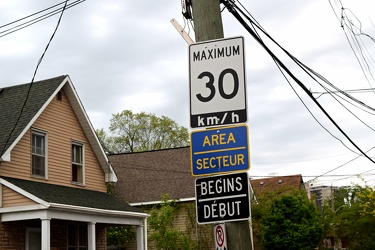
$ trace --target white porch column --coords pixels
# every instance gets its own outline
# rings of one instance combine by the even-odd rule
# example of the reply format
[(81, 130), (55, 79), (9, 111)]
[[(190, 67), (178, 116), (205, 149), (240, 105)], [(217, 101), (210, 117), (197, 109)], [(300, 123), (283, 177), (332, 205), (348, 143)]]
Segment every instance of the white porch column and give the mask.
[(96, 224), (95, 222), (92, 222), (88, 223), (88, 250), (96, 250), (96, 230), (95, 226)]
[(49, 218), (41, 218), (41, 228), (42, 236), (41, 234), (42, 239), (41, 240), (41, 249), (44, 250), (50, 250), (50, 223), (51, 219)]
[(144, 242), (144, 226), (140, 225), (141, 226), (136, 226), (137, 243), (137, 250), (143, 250), (145, 249)]

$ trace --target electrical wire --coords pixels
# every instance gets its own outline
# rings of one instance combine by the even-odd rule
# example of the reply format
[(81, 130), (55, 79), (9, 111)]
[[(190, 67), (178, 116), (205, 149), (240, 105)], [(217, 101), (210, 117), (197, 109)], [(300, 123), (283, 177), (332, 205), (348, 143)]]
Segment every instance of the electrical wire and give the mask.
[[(253, 37), (266, 51), (279, 66), (295, 81), (310, 98), (330, 121), (351, 144), (364, 156), (370, 161), (375, 164), (375, 161), (368, 156), (343, 130), (334, 120), (316, 99), (312, 95), (311, 93), (306, 87), (281, 61), (267, 46), (267, 45), (260, 40), (255, 33), (246, 22), (245, 22), (237, 11), (237, 7), (235, 3), (231, 0), (222, 0), (222, 2), (233, 15), (244, 27)], [(273, 39), (267, 33), (260, 29), (264, 34), (268, 37), (277, 45), (289, 56), (299, 65), (303, 64), (283, 48)], [(244, 14), (241, 10), (239, 11)]]
[[(60, 13), (85, 1), (87, 0), (77, 0), (69, 4), (67, 4), (62, 7), (53, 10), (47, 13), (30, 20), (24, 22), (8, 29), (1, 31), (0, 32), (0, 37), (3, 37), (10, 34), (23, 29), (37, 23), (55, 15)], [(4, 25), (0, 26), (0, 29), (5, 27), (16, 23), (27, 19), (36, 15), (44, 12), (62, 4), (63, 2), (58, 4), (57, 4), (45, 9), (17, 20)], [(66, 1), (70, 1), (72, 0), (68, 0)]]
[[(375, 108), (372, 107), (355, 98), (347, 93), (341, 90), (332, 84), (325, 78), (304, 64), (292, 55), (275, 41), (261, 26), (250, 14), (246, 15), (243, 11), (237, 8), (238, 10), (252, 25), (252, 27), (254, 23), (259, 30), (260, 30), (275, 44), (286, 54), (300, 67), (303, 71), (317, 83), (326, 90), (327, 94), (332, 92), (319, 82), (313, 75), (317, 76), (320, 79), (338, 92), (351, 100), (356, 103), (372, 111), (375, 111)], [(246, 9), (244, 10), (248, 13), (249, 13)], [(353, 104), (349, 102), (349, 103), (353, 105)], [(241, 6), (243, 6), (242, 3)], [(248, 17), (250, 16), (251, 18)]]
[[(359, 155), (343, 164), (324, 173), (316, 177), (317, 178), (321, 177), (338, 169), (343, 167), (344, 166), (356, 160), (362, 156), (360, 155)], [(375, 147), (373, 147), (368, 150), (365, 152), (367, 153), (373, 149), (375, 148)]]
[[(373, 64), (375, 61), (367, 49), (364, 42), (361, 37), (364, 37), (375, 43), (375, 39), (368, 34), (362, 31), (362, 23), (350, 9), (344, 7), (341, 1), (336, 2), (336, 7), (341, 11), (337, 11), (336, 11), (331, 1), (331, 0), (328, 1), (335, 15), (338, 20), (348, 42), (366, 79), (370, 86), (373, 88), (370, 79), (375, 82), (374, 72), (375, 68)], [(348, 13), (358, 22), (359, 26), (357, 27), (354, 23), (350, 17)], [(340, 13), (340, 15), (337, 13), (338, 12)]]
[[(326, 116), (335, 126), (351, 143), (361, 154), (357, 157), (364, 156), (373, 163), (375, 163), (366, 153), (362, 151), (338, 125), (328, 114), (323, 108), (315, 99), (312, 95), (302, 83), (293, 75), (269, 49), (258, 36), (260, 35), (253, 31), (256, 29), (251, 30), (249, 26), (242, 20), (238, 13), (234, 13), (235, 9), (230, 7), (229, 1), (236, 7), (233, 1), (227, 0), (222, 3), (227, 4), (227, 8), (240, 22), (249, 32), (258, 43), (269, 53), (281, 72), (287, 80), (287, 78), (283, 72), (283, 70), (297, 83), (314, 102)], [(374, 110), (373, 108), (352, 97), (348, 94), (334, 86), (330, 82), (320, 75), (302, 63), (283, 48), (266, 33), (259, 24), (258, 29), (261, 31), (272, 41), (280, 48), (295, 62), (312, 78), (317, 81), (309, 72), (317, 76), (326, 83), (335, 89), (348, 98), (357, 102), (369, 109)], [(248, 18), (251, 24), (256, 26), (258, 22), (253, 22)], [(344, 164), (328, 172), (333, 171), (345, 165), (347, 164)], [(325, 173), (320, 176), (328, 175)], [(311, 113), (309, 109), (305, 106), (310, 113)], [(245, 14), (240, 11), (243, 16)], [(328, 88), (323, 88), (326, 89), (328, 92)], [(287, 82), (291, 85), (289, 81)], [(298, 94), (295, 92), (299, 98)], [(343, 105), (339, 102), (343, 106)]]
[(65, 4), (62, 10), (59, 18), (54, 31), (51, 36), (40, 58), (37, 63), (32, 79), (29, 85), (28, 91), (23, 104), (19, 115), (7, 139), (1, 152), (0, 156), (3, 155), (5, 148), (6, 148), (9, 141), (21, 117), (25, 107), (30, 94), (31, 89), (34, 82), (35, 77), (39, 67), (54, 37), (59, 26), (67, 4), (68, 0), (66, 0)]

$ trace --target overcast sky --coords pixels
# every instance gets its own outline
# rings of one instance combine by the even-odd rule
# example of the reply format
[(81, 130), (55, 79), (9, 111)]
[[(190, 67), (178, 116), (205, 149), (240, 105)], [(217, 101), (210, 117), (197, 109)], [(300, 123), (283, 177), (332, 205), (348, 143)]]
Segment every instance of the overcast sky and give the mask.
[[(188, 46), (169, 21), (174, 17), (195, 41), (192, 25), (182, 18), (180, 1), (151, 1), (88, 0), (65, 11), (56, 34), (37, 72), (36, 81), (66, 74), (70, 77), (95, 129), (103, 128), (107, 130), (111, 116), (124, 110), (143, 111), (161, 116), (168, 116), (182, 126), (189, 127), (189, 67)], [(243, 36), (245, 40), (246, 63), (248, 123), (250, 135), (251, 176), (285, 175), (302, 174), (305, 182), (336, 168), (337, 169), (318, 179), (327, 185), (338, 185), (363, 182), (357, 177), (339, 181), (335, 180), (358, 174), (370, 184), (374, 184), (375, 176), (375, 164), (361, 156), (357, 160), (358, 152), (316, 107), (294, 82), (292, 85), (322, 126), (313, 118), (268, 55), (228, 11), (224, 10), (222, 14), (225, 37)], [(341, 90), (365, 89), (373, 87), (375, 83), (368, 74), (369, 82), (365, 77), (340, 24), (341, 8), (335, 1), (321, 0), (312, 1), (296, 0), (264, 0), (241, 2), (270, 35), (282, 46), (302, 62), (326, 78)], [(2, 36), (10, 26), (0, 27), (0, 87), (30, 82), (37, 64), (55, 28), (59, 14), (8, 35)], [(339, 105), (327, 94), (313, 94), (337, 123), (364, 152), (375, 146), (375, 117), (345, 103), (362, 122)], [(49, 7), (62, 1), (24, 0), (0, 0), (0, 26), (4, 25)], [(344, 1), (345, 13), (356, 26), (361, 26), (363, 31), (375, 38), (375, 2), (371, 0)], [(323, 90), (279, 52), (281, 58), (311, 92), (319, 92)], [(374, 92), (352, 94), (370, 107), (375, 107)], [(368, 38), (363, 37), (365, 52), (375, 57), (375, 43)], [(375, 73), (373, 60), (368, 66)], [(367, 153), (375, 158), (375, 149)], [(343, 143), (355, 152), (350, 151)], [(333, 134), (328, 133), (323, 126)]]

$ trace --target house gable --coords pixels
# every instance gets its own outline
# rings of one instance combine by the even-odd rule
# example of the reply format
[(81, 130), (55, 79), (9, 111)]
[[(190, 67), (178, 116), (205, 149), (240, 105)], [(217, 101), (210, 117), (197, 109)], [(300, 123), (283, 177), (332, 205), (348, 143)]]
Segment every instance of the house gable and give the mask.
[[(65, 185), (71, 185), (71, 145), (73, 141), (81, 143), (84, 150), (84, 188), (106, 191), (105, 181), (117, 181), (116, 176), (98, 140), (80, 101), (68, 76), (59, 77), (33, 83), (32, 87), (28, 84), (4, 88), (0, 94), (0, 107), (9, 113), (4, 107), (11, 101), (25, 104), (21, 117), (17, 112), (23, 105), (11, 105), (16, 115), (10, 116), (5, 126), (0, 132), (0, 174), (4, 176), (10, 176), (27, 179), (31, 179), (31, 132), (35, 130), (45, 132), (47, 139), (47, 174), (45, 180), (32, 178), (33, 180)], [(26, 92), (30, 92), (25, 103)], [(1, 123), (5, 124), (3, 119)]]
[(43, 107), (47, 105), (47, 100), (50, 99), (53, 94), (58, 88), (67, 76), (62, 76), (42, 81), (36, 82), (32, 85), (30, 84), (24, 84), (3, 88), (0, 91), (0, 129), (1, 127), (0, 136), (0, 161), (9, 161), (11, 155), (10, 153), (12, 149), (27, 130), (34, 120), (42, 112)]
[[(108, 193), (105, 182), (117, 181), (117, 178), (99, 141), (74, 88), (68, 76), (62, 76), (46, 80), (0, 89), (0, 216), (0, 236), (1, 248), (14, 249), (27, 248), (31, 242), (37, 243), (33, 247), (44, 249), (66, 249), (72, 246), (79, 247), (84, 246), (88, 249), (106, 249), (105, 228), (110, 225), (129, 225), (137, 227), (137, 249), (143, 249), (147, 214), (142, 211), (116, 199)], [(71, 244), (71, 239), (81, 239)], [(87, 232), (78, 234), (81, 229)], [(30, 227), (36, 231), (29, 231)]]

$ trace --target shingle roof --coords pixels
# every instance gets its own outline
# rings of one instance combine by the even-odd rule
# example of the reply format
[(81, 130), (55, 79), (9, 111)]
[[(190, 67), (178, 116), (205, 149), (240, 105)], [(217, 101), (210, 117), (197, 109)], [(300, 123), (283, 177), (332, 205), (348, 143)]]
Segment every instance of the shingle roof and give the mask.
[(143, 211), (137, 208), (133, 207), (126, 203), (118, 200), (111, 195), (102, 192), (69, 187), (65, 186), (55, 185), (39, 182), (18, 179), (14, 178), (6, 177), (0, 177), (1, 178), (11, 183), (25, 191), (43, 200), (48, 203), (53, 203), (60, 204), (83, 207), (117, 211), (123, 211), (139, 213), (143, 213)]
[(251, 186), (256, 196), (266, 192), (270, 192), (281, 191), (281, 193), (284, 193), (292, 190), (304, 190), (303, 180), (301, 175), (299, 173), (298, 175), (282, 176), (275, 177), (271, 177), (259, 179), (252, 179), (250, 180)]
[[(0, 91), (0, 157), (16, 139), (21, 132), (37, 113), (48, 99), (67, 76), (61, 76), (41, 81), (34, 82), (31, 86), (31, 83), (2, 88)], [(18, 119), (27, 96), (28, 94), (28, 97), (22, 114), (19, 120)], [(12, 133), (10, 137), (10, 133)]]
[(160, 201), (163, 194), (169, 194), (169, 197), (174, 199), (195, 198), (195, 178), (191, 175), (190, 166), (190, 147), (182, 147), (180, 148), (168, 149), (143, 152), (109, 155), (109, 159), (118, 177), (118, 182), (116, 183), (115, 194), (119, 199), (124, 200), (130, 203), (140, 203)]

